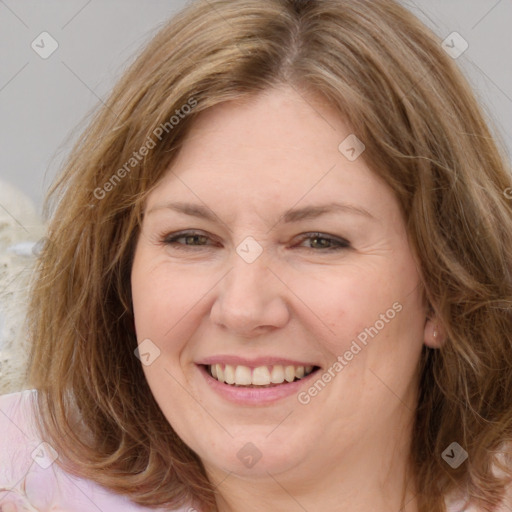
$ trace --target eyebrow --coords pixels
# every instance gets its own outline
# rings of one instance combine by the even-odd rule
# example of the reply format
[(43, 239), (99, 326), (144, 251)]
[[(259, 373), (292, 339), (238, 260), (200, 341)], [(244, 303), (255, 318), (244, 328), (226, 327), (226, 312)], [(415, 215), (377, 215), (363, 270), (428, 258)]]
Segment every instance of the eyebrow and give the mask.
[[(326, 214), (341, 213), (353, 214), (363, 216), (375, 220), (375, 218), (367, 209), (350, 204), (344, 203), (332, 202), (324, 205), (314, 205), (301, 208), (289, 209), (281, 216), (282, 222), (287, 223), (292, 223), (307, 220), (314, 219)], [(146, 216), (153, 212), (163, 209), (169, 209), (187, 215), (211, 221), (215, 221), (219, 218), (214, 214), (212, 210), (205, 206), (197, 204), (180, 202), (173, 202), (155, 206), (147, 211)]]

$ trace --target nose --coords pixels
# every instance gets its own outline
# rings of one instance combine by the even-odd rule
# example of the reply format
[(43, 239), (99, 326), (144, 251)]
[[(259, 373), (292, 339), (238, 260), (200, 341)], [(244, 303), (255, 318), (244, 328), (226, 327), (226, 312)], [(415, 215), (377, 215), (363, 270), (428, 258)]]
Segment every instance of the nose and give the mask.
[(249, 264), (234, 253), (234, 265), (222, 281), (218, 284), (217, 295), (210, 311), (210, 318), (213, 323), (235, 334), (246, 337), (252, 337), (277, 328), (281, 328), (287, 324), (290, 316), (288, 303), (286, 296), (288, 290), (284, 284), (266, 264), (266, 259), (261, 257)]

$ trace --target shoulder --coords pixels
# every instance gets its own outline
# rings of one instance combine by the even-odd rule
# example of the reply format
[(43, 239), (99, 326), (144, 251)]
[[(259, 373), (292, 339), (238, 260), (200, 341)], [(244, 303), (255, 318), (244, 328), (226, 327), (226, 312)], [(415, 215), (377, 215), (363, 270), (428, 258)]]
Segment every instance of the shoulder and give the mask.
[(30, 448), (35, 449), (37, 446), (32, 446), (31, 442), (34, 438), (33, 425), (31, 421), (31, 400), (35, 399), (36, 395), (36, 391), (25, 391), (0, 396), (0, 432), (2, 432), (0, 439), (0, 486), (3, 487), (12, 480), (28, 470), (27, 462), (32, 461)]
[[(42, 512), (49, 510), (65, 510), (71, 512), (89, 512), (93, 509), (108, 510), (112, 512), (128, 512), (159, 511), (137, 505), (126, 498), (115, 494), (91, 481), (78, 478), (63, 471), (55, 462), (58, 458), (58, 454), (50, 445), (40, 438), (35, 421), (37, 390), (27, 390), (22, 392), (0, 395), (0, 476), (0, 510), (9, 504), (13, 510), (34, 510)], [(174, 512), (186, 512), (196, 510), (191, 507), (184, 507)]]

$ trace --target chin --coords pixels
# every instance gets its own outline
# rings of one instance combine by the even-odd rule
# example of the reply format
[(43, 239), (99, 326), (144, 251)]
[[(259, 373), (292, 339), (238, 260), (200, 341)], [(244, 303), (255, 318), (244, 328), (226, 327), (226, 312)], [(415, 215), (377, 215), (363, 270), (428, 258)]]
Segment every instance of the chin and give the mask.
[(300, 461), (305, 459), (306, 454), (301, 453), (304, 446), (304, 443), (295, 443), (286, 435), (272, 439), (268, 436), (272, 429), (262, 427), (261, 431), (254, 430), (254, 434), (246, 434), (229, 440), (223, 439), (222, 442), (215, 443), (215, 452), (213, 452), (211, 443), (196, 451), (203, 462), (209, 467), (213, 467), (244, 477), (263, 477), (268, 478), (268, 473), (273, 474), (283, 473), (298, 465)]

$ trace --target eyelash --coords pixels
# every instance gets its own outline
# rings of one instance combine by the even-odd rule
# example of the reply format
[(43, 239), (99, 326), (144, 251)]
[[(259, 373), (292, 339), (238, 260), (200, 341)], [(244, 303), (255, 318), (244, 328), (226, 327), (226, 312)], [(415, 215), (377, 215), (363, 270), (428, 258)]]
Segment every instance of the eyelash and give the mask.
[[(317, 249), (312, 247), (303, 247), (318, 252), (338, 251), (350, 248), (350, 244), (347, 240), (340, 238), (331, 236), (318, 232), (311, 232), (302, 234), (299, 243), (309, 240), (319, 239), (320, 240), (326, 240), (335, 245), (331, 247), (321, 247)], [(190, 248), (201, 248), (213, 245), (212, 244), (192, 245), (183, 244), (178, 242), (179, 239), (190, 237), (202, 237), (211, 240), (208, 236), (200, 232), (195, 231), (184, 231), (176, 233), (167, 234), (162, 237), (162, 243), (166, 245), (173, 245), (180, 250), (194, 250)]]

